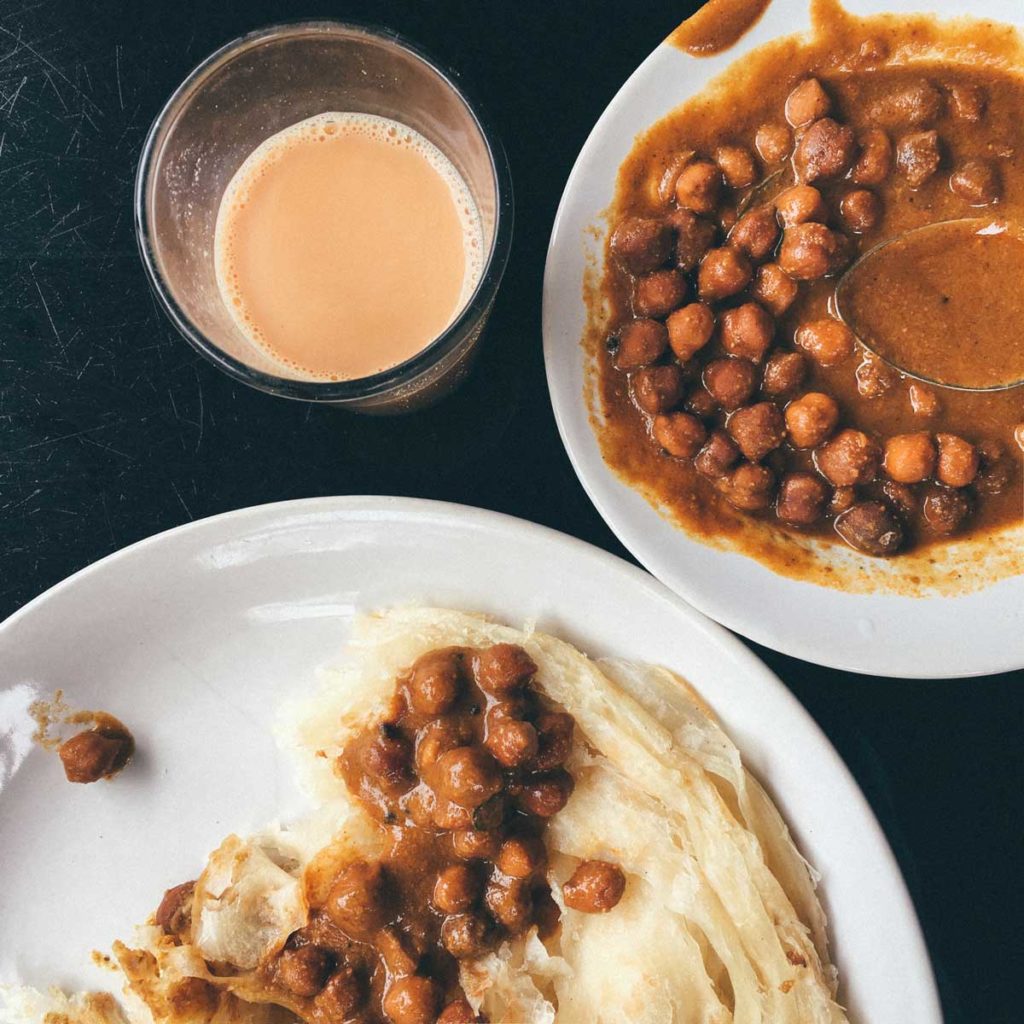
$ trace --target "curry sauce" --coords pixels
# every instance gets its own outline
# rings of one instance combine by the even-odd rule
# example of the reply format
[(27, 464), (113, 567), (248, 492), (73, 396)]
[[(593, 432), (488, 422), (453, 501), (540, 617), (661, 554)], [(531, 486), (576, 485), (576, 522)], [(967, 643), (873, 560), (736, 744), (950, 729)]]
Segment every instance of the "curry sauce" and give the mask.
[[(607, 463), (679, 524), (713, 543), (728, 542), (788, 574), (827, 582), (832, 569), (821, 564), (819, 543), (846, 540), (863, 552), (898, 555), (914, 581), (940, 563), (942, 546), (953, 540), (987, 541), (1023, 519), (1020, 450), (1013, 431), (1024, 418), (1024, 388), (978, 393), (933, 386), (899, 371), (857, 343), (844, 358), (821, 358), (814, 331), (837, 323), (836, 286), (846, 268), (887, 240), (938, 222), (977, 218), (1024, 225), (1024, 79), (1021, 40), (1011, 28), (984, 22), (940, 23), (925, 17), (852, 18), (830, 0), (816, 0), (813, 36), (784, 38), (753, 51), (702, 92), (640, 135), (619, 173), (611, 226), (670, 223), (680, 242), (663, 263), (640, 266), (623, 259), (613, 231), (600, 290), (589, 297), (593, 320), (585, 343), (596, 362), (595, 424)], [(1011, 312), (1019, 294), (1006, 295), (1017, 253), (988, 246), (989, 272), (970, 245), (959, 249), (937, 232), (929, 253), (957, 296), (958, 326), (982, 324), (989, 332), (937, 339), (889, 273), (874, 275), (871, 308), (883, 311), (886, 325), (917, 342), (902, 366), (926, 377), (928, 344), (943, 350), (938, 369), (969, 385), (992, 379), (991, 359), (1002, 355), (1008, 373), (1016, 372), (1021, 341)], [(829, 397), (839, 413), (831, 443), (872, 446), (874, 466), (854, 478), (828, 472), (828, 442), (797, 447), (784, 419), (790, 403), (808, 393)], [(711, 307), (715, 324), (700, 352), (672, 352), (623, 368), (622, 343), (658, 351), (657, 331), (634, 340), (632, 320), (671, 321), (687, 304)], [(747, 491), (702, 472), (699, 444), (736, 431), (738, 413), (776, 439), (765, 452), (743, 450)], [(739, 252), (740, 287), (717, 294), (710, 278), (735, 271), (736, 224), (745, 214), (774, 208), (780, 220), (778, 239), (755, 257)], [(925, 475), (906, 485), (884, 470), (890, 439), (904, 435), (928, 435)], [(782, 497), (774, 490), (762, 506), (745, 496), (793, 476), (819, 499), (814, 521), (788, 522), (778, 514)], [(731, 347), (727, 319), (756, 320), (757, 305), (769, 307), (773, 347), (751, 354)], [(737, 354), (753, 360), (740, 408), (716, 400), (708, 365), (740, 378)], [(787, 106), (797, 86), (812, 81), (827, 104), (805, 125), (787, 124)], [(966, 442), (976, 467), (966, 484), (942, 472), (944, 437)], [(860, 526), (841, 517), (854, 504), (872, 506), (863, 514), (892, 524), (897, 543), (877, 545), (882, 527), (864, 544)], [(819, 193), (823, 210), (787, 225), (783, 206), (794, 185)], [(806, 273), (794, 261), (818, 243), (817, 227), (834, 250), (832, 264)], [(700, 209), (701, 174), (714, 159), (725, 182), (712, 208)], [(773, 393), (769, 378), (789, 358), (801, 362), (799, 385)], [(789, 278), (797, 284), (785, 308), (771, 308), (776, 295), (761, 279)], [(885, 174), (862, 169), (879, 139), (890, 150)], [(844, 163), (807, 170), (807, 160), (830, 160), (832, 142), (849, 147)], [(692, 242), (694, 215), (708, 230), (696, 257), (683, 251)], [(685, 433), (674, 456), (664, 446), (672, 418)], [(1011, 539), (1000, 572), (1020, 570)], [(929, 232), (918, 232), (913, 261), (923, 261)], [(782, 158), (771, 161), (773, 140), (788, 135)], [(661, 369), (679, 365), (678, 377)]]

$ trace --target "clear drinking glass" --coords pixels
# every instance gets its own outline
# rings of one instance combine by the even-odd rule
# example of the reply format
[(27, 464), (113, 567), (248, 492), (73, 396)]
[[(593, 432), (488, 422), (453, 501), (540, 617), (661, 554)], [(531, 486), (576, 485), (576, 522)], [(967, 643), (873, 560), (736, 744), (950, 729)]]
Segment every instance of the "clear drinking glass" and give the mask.
[[(259, 389), (289, 398), (329, 403), (368, 412), (401, 412), (430, 403), (450, 391), (466, 373), (507, 262), (513, 219), (511, 180), (504, 149), (448, 73), (417, 48), (390, 31), (325, 21), (286, 24), (256, 31), (227, 44), (198, 66), (175, 92), (153, 124), (144, 146), (136, 178), (135, 219), (140, 251), (151, 282), (169, 317), (190, 343), (229, 375)], [(273, 360), (242, 334), (224, 305), (214, 271), (214, 233), (222, 194), (238, 168), (259, 144), (282, 129), (324, 111), (363, 112), (388, 117), (415, 129), (438, 147), (461, 174), (474, 197), (482, 220), (486, 261), (476, 290), (449, 327), (416, 355), (394, 367), (368, 377), (334, 382), (310, 381)]]

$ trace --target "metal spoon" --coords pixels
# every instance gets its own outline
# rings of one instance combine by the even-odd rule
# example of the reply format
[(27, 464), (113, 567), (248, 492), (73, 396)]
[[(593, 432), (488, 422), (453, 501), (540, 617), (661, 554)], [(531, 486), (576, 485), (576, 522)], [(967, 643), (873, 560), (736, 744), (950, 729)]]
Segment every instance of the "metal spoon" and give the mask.
[[(941, 316), (941, 304), (952, 301), (943, 288), (933, 280), (942, 264), (933, 262), (959, 244), (971, 245), (979, 251), (978, 276), (985, 275), (983, 243), (972, 239), (1000, 239), (1000, 245), (1019, 243), (1018, 261), (1006, 264), (1015, 268), (1024, 267), (1024, 238), (1018, 225), (989, 218), (965, 218), (924, 225), (886, 240), (866, 252), (847, 269), (837, 283), (834, 295), (834, 311), (851, 328), (866, 348), (905, 375), (939, 387), (970, 392), (990, 392), (1007, 390), (1024, 385), (1024, 329), (1017, 328), (1024, 274), (1013, 273), (1007, 288), (989, 287), (986, 307), (970, 305), (969, 313), (981, 313), (984, 322), (1001, 313), (1004, 320), (1004, 335), (986, 335), (984, 330), (956, 332), (950, 329), (955, 312), (944, 322)], [(908, 296), (886, 290), (892, 285), (884, 264), (899, 256), (896, 247), (903, 247), (921, 273), (907, 281), (909, 297), (918, 299), (921, 321), (915, 322), (911, 313), (903, 329), (904, 336), (913, 336), (909, 352), (899, 357), (900, 338), (881, 336), (858, 301), (858, 286), (864, 284), (884, 299), (895, 301)], [(933, 364), (939, 366), (966, 343), (983, 349), (987, 342), (991, 351), (979, 353), (967, 369), (980, 364), (982, 370), (1005, 366), (1010, 378), (989, 383), (974, 379), (955, 379), (955, 373), (929, 370), (927, 355), (923, 365), (912, 365), (914, 342), (931, 346)], [(920, 325), (929, 312), (937, 330), (927, 331)], [(1002, 346), (1004, 336), (1013, 338), (1009, 351)], [(964, 282), (950, 275), (949, 284), (962, 286)]]

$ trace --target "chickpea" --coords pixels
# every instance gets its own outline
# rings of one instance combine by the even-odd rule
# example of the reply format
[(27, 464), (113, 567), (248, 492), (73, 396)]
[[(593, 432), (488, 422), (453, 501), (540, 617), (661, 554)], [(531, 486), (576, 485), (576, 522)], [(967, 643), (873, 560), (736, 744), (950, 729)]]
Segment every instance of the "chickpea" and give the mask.
[(578, 865), (570, 878), (563, 886), (563, 897), (566, 905), (575, 910), (587, 913), (604, 913), (614, 908), (620, 901), (624, 893), (626, 884), (625, 876), (620, 866), (606, 861), (596, 860), (587, 860)]
[(436, 781), (435, 787), (441, 800), (447, 800), (469, 810), (477, 808), (501, 791), (503, 784), (498, 765), (489, 753), (478, 747), (466, 746), (443, 753), (436, 763), (434, 773)]
[(897, 145), (896, 163), (911, 187), (916, 189), (922, 185), (937, 171), (941, 161), (940, 141), (936, 131), (931, 130), (908, 134), (900, 138)]
[(686, 399), (685, 408), (693, 415), (703, 419), (712, 417), (718, 411), (718, 403), (710, 393), (703, 387), (698, 387), (693, 390)]
[(519, 798), (523, 810), (538, 817), (545, 818), (551, 817), (563, 808), (568, 801), (574, 788), (574, 781), (569, 773), (561, 769), (557, 769), (545, 776), (529, 780), (524, 786)]
[(912, 411), (915, 415), (923, 417), (933, 417), (940, 411), (941, 405), (935, 393), (927, 387), (916, 382), (912, 382), (908, 389), (908, 396)]
[(395, 977), (410, 976), (416, 973), (420, 957), (424, 951), (420, 943), (405, 930), (397, 926), (387, 926), (374, 936), (374, 944), (388, 972)]
[(534, 705), (523, 697), (513, 697), (509, 699), (497, 701), (490, 706), (485, 715), (485, 721), (488, 728), (493, 728), (500, 722), (511, 719), (518, 720), (525, 720), (530, 719)]
[(323, 908), (331, 922), (352, 938), (362, 941), (366, 940), (386, 923), (389, 917), (388, 885), (384, 869), (379, 862), (369, 862), (360, 860), (352, 863), (336, 877)]
[(936, 452), (935, 445), (930, 434), (926, 432), (896, 435), (888, 439), (885, 445), (884, 460), (884, 468), (889, 477), (898, 483), (909, 484), (918, 483), (930, 477), (934, 472), (936, 461)]
[(494, 696), (503, 696), (517, 690), (527, 683), (537, 671), (537, 666), (522, 647), (511, 644), (500, 643), (479, 651), (476, 658), (475, 673), (477, 682), (481, 689)]
[(692, 458), (699, 450), (706, 436), (706, 431), (701, 421), (689, 413), (679, 412), (656, 416), (652, 423), (652, 433), (655, 440), (666, 453), (677, 458)]
[(317, 1017), (326, 1021), (338, 1021), (350, 1019), (363, 1003), (367, 995), (363, 982), (349, 966), (342, 966), (331, 976), (315, 999)]
[(155, 923), (168, 935), (182, 934), (190, 928), (191, 920), (192, 901), (195, 885), (195, 881), (188, 881), (165, 891), (164, 895), (155, 914)]
[(757, 366), (745, 359), (727, 357), (713, 360), (705, 366), (702, 377), (704, 386), (720, 406), (727, 411), (735, 410), (748, 401), (757, 388)]
[(869, 231), (877, 225), (881, 212), (881, 204), (877, 197), (867, 189), (858, 189), (849, 192), (843, 197), (840, 203), (840, 216), (847, 229), (856, 234), (861, 234)]
[(434, 813), (437, 805), (436, 794), (424, 783), (420, 783), (405, 796), (400, 805), (403, 812), (413, 823), (422, 828), (434, 828)]
[(551, 711), (542, 713), (536, 720), (536, 726), (539, 738), (539, 750), (531, 766), (532, 770), (543, 772), (557, 768), (565, 764), (571, 754), (575, 727), (575, 720), (568, 713)]
[(681, 208), (700, 214), (712, 213), (716, 209), (722, 190), (722, 173), (714, 163), (706, 160), (695, 160), (683, 168), (677, 179), (675, 189), (676, 201)]
[(770, 356), (764, 368), (761, 390), (768, 396), (778, 398), (791, 394), (800, 387), (806, 375), (806, 359), (801, 353), (777, 351)]
[(967, 160), (950, 176), (949, 185), (951, 191), (972, 206), (977, 207), (991, 205), (1000, 199), (1000, 184), (997, 170), (992, 164), (978, 160)]
[(919, 127), (929, 124), (942, 113), (943, 97), (936, 87), (926, 80), (919, 79), (896, 84), (877, 97), (872, 105), (868, 107), (868, 122), (886, 127)]
[(547, 853), (543, 842), (540, 838), (526, 837), (512, 837), (504, 842), (497, 859), (497, 866), (502, 873), (512, 878), (525, 879), (538, 874), (544, 870), (547, 862)]
[(882, 485), (882, 492), (895, 510), (908, 517), (913, 515), (917, 507), (917, 501), (912, 485), (904, 484), (888, 479)]
[(717, 301), (731, 296), (743, 290), (752, 280), (752, 267), (746, 256), (731, 247), (724, 247), (710, 250), (701, 262), (698, 273), (698, 289), (701, 299), (707, 302)]
[(809, 322), (800, 326), (795, 335), (795, 343), (809, 355), (821, 366), (828, 367), (837, 365), (851, 357), (855, 349), (855, 335), (842, 321), (828, 318)]
[(445, 1007), (438, 1018), (436, 1024), (476, 1024), (480, 1019), (466, 999), (459, 998)]
[(785, 411), (785, 422), (791, 443), (797, 448), (804, 449), (815, 448), (829, 438), (839, 423), (839, 408), (834, 399), (825, 393), (809, 392), (789, 404)]
[[(434, 830), (453, 832), (476, 828), (473, 812), (469, 809), (439, 796), (427, 787), (423, 797), (424, 810), (429, 809), (429, 819), (420, 827), (428, 827)], [(417, 813), (414, 817), (411, 806), (406, 811), (418, 821), (423, 816)]]
[(863, 397), (872, 399), (880, 397), (889, 391), (899, 379), (897, 373), (887, 363), (867, 352), (855, 371), (858, 393)]
[(721, 316), (721, 343), (724, 350), (731, 355), (758, 363), (762, 361), (771, 346), (774, 333), (774, 322), (769, 313), (756, 303), (748, 302), (727, 311)]
[(408, 790), (413, 782), (411, 770), (412, 754), (411, 744), (407, 739), (392, 728), (385, 725), (374, 739), (363, 751), (361, 759), (364, 770), (373, 779), (382, 792), (390, 796), (397, 796)]
[(718, 232), (715, 224), (697, 215), (690, 210), (678, 209), (669, 214), (668, 220), (675, 233), (674, 250), (675, 263), (679, 269), (687, 272), (695, 269), (716, 239)]
[(850, 175), (852, 181), (860, 185), (881, 185), (891, 172), (893, 160), (893, 147), (888, 135), (882, 129), (872, 128), (864, 132), (859, 138), (860, 152)]
[(866, 501), (852, 506), (838, 515), (834, 524), (836, 532), (853, 548), (867, 554), (878, 557), (889, 556), (896, 553), (902, 545), (904, 537), (902, 526), (891, 510), (884, 503), (877, 501)]
[(814, 222), (806, 222), (785, 229), (782, 243), (778, 256), (778, 264), (785, 273), (797, 280), (814, 280), (836, 272), (848, 261), (849, 249), (845, 238), (821, 224)]
[(799, 285), (776, 263), (768, 263), (758, 268), (752, 291), (754, 297), (776, 317), (783, 316), (797, 297)]
[(931, 532), (942, 535), (948, 535), (956, 532), (970, 516), (972, 509), (971, 502), (966, 492), (962, 490), (943, 487), (935, 487), (925, 497), (922, 508), (922, 514), (925, 527)]
[(815, 461), (820, 472), (835, 486), (850, 486), (869, 483), (875, 478), (881, 456), (878, 446), (863, 432), (848, 428), (841, 431), (815, 451)]
[(827, 216), (827, 209), (820, 191), (811, 185), (796, 184), (781, 192), (775, 199), (775, 208), (779, 218), (785, 227), (812, 221), (823, 222)]
[(413, 710), (420, 714), (434, 716), (441, 715), (453, 705), (462, 690), (464, 654), (458, 647), (430, 652), (420, 657), (411, 668), (408, 685), (410, 700)]
[(819, 476), (804, 472), (792, 472), (784, 475), (780, 482), (776, 506), (776, 514), (783, 521), (796, 526), (810, 526), (817, 522), (823, 515), (830, 496), (830, 489)]
[(958, 488), (967, 486), (975, 480), (979, 466), (979, 457), (977, 449), (971, 444), (959, 436), (948, 433), (937, 433), (938, 456), (936, 475), (939, 481), (949, 487)]
[(678, 406), (684, 397), (685, 385), (682, 373), (678, 365), (669, 365), (645, 367), (635, 372), (632, 378), (633, 395), (638, 406), (644, 411), (652, 415), (667, 412)]
[(385, 994), (383, 1001), (384, 1012), (393, 1024), (434, 1024), (441, 998), (441, 994), (437, 983), (429, 979), (416, 976), (395, 979)]
[(984, 115), (987, 103), (987, 99), (984, 89), (977, 85), (969, 83), (956, 83), (950, 89), (950, 95), (953, 117), (972, 122), (980, 121)]
[(765, 123), (758, 128), (755, 138), (755, 147), (762, 160), (768, 164), (776, 164), (786, 159), (792, 151), (793, 141), (792, 133), (787, 126), (776, 123)]
[[(1006, 490), (1012, 480), (1011, 463), (1005, 456), (1005, 447), (997, 441), (989, 439), (981, 442), (977, 445), (979, 460), (979, 470), (974, 482), (974, 490), (980, 494), (999, 494)], [(1014, 429), (1014, 438), (1019, 448), (1024, 452), (1024, 424), (1017, 424)]]
[(829, 510), (832, 514), (836, 515), (847, 510), (855, 504), (857, 496), (854, 486), (842, 486), (834, 488), (829, 504)]
[(614, 346), (616, 367), (621, 370), (632, 370), (656, 362), (664, 353), (668, 344), (668, 337), (665, 325), (651, 319), (637, 319), (627, 323), (619, 329)]
[(469, 828), (474, 825), (473, 818), (470, 810), (450, 800), (441, 798), (434, 801), (431, 816), (431, 823), (438, 829), (445, 831), (454, 831)]
[(785, 437), (786, 430), (784, 418), (777, 405), (772, 402), (761, 402), (738, 409), (730, 415), (727, 424), (728, 431), (744, 456), (751, 462), (758, 462), (781, 445)]
[(774, 484), (774, 475), (768, 468), (762, 465), (744, 462), (730, 471), (719, 481), (719, 485), (726, 500), (736, 508), (746, 511), (758, 511), (768, 508), (772, 500)]
[(849, 126), (843, 125), (826, 116), (814, 122), (799, 139), (793, 158), (793, 164), (798, 181), (809, 183), (821, 179), (834, 179), (842, 176), (851, 167), (856, 155), (856, 143), (853, 130)]
[(654, 270), (665, 262), (670, 254), (673, 240), (671, 227), (667, 222), (644, 217), (628, 217), (617, 225), (610, 239), (610, 247), (613, 255), (632, 274), (641, 274)]
[(503, 878), (499, 877), (489, 882), (485, 895), (485, 901), (492, 916), (506, 929), (513, 934), (521, 933), (532, 923), (533, 902), (529, 886), (525, 880), (514, 878)]
[(802, 128), (825, 116), (831, 109), (830, 99), (819, 81), (814, 78), (808, 78), (799, 83), (790, 93), (785, 104), (785, 115), (788, 122), (795, 128)]
[(744, 189), (753, 185), (758, 179), (758, 169), (754, 158), (750, 151), (744, 147), (733, 145), (724, 145), (715, 150), (715, 159), (728, 187), (735, 189)]
[(720, 479), (726, 476), (731, 468), (738, 460), (740, 456), (739, 450), (732, 438), (724, 430), (716, 429), (711, 432), (707, 441), (694, 461), (695, 468), (703, 475), (712, 479)]
[(447, 917), (441, 926), (441, 941), (446, 950), (457, 959), (469, 959), (479, 957), (488, 950), (489, 931), (486, 921), (472, 913), (458, 913)]
[[(472, 828), (488, 831), (492, 831), (500, 827), (505, 819), (508, 808), (508, 800), (505, 793), (499, 793), (485, 802), (473, 811), (470, 824)], [(466, 825), (460, 825), (459, 828), (466, 828)]]
[(428, 723), (417, 735), (415, 751), (415, 761), (418, 772), (422, 776), (433, 766), (441, 755), (449, 750), (468, 744), (472, 741), (473, 733), (471, 723), (461, 716), (448, 716)]
[(736, 224), (739, 218), (739, 211), (733, 206), (724, 206), (719, 209), (718, 216), (718, 224), (723, 234), (728, 235)]
[(678, 270), (665, 269), (652, 272), (635, 280), (632, 304), (634, 312), (641, 317), (663, 318), (680, 305), (686, 297), (687, 287), (686, 280)]
[(500, 846), (500, 838), (492, 832), (470, 829), (453, 831), (451, 837), (453, 850), (460, 859), (467, 860), (492, 860), (497, 856)]
[(744, 253), (754, 261), (764, 260), (772, 253), (779, 239), (780, 231), (774, 209), (768, 204), (748, 211), (741, 216), (731, 231), (728, 240), (729, 244)]
[(434, 907), (443, 913), (454, 914), (469, 910), (481, 895), (481, 885), (477, 874), (464, 864), (454, 864), (448, 866), (439, 873), (433, 890), (432, 901)]
[(692, 303), (672, 313), (666, 322), (668, 342), (678, 361), (685, 363), (710, 340), (714, 329), (715, 319), (711, 308), (703, 303)]
[(127, 760), (133, 747), (131, 736), (120, 734), (114, 735), (100, 729), (90, 729), (72, 736), (60, 745), (58, 752), (66, 777), (70, 782), (88, 784), (113, 775)]
[(320, 992), (326, 984), (334, 965), (333, 958), (327, 950), (315, 945), (309, 945), (291, 949), (286, 949), (280, 955), (277, 962), (277, 979), (279, 983), (300, 997), (310, 998)]
[(510, 719), (498, 722), (489, 727), (485, 744), (492, 756), (504, 767), (511, 768), (524, 764), (536, 755), (538, 748), (537, 730), (528, 722)]

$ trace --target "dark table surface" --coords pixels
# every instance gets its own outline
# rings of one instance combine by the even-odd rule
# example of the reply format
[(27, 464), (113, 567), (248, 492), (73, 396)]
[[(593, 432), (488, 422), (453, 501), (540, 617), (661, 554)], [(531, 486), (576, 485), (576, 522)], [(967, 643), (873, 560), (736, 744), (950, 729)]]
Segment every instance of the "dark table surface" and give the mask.
[[(71, 0), (0, 0), (0, 253), (4, 272), (0, 322), (0, 619), (63, 577), (133, 541), (190, 520), (254, 504), (315, 495), (358, 493), (414, 495), (482, 506), (538, 521), (630, 558), (590, 504), (562, 451), (547, 397), (541, 350), (540, 299), (544, 254), (556, 205), (574, 158), (601, 110), (644, 56), (696, 5), (690, 0), (600, 6), (593, 3), (317, 0), (149, 0), (124, 3)], [(159, 314), (148, 291), (134, 243), (130, 198), (140, 141), (159, 107), (192, 66), (221, 43), (256, 26), (313, 14), (385, 24), (411, 36), (460, 73), (488, 111), (509, 152), (517, 199), (516, 237), (480, 366), (464, 390), (435, 409), (404, 420), (367, 419), (273, 398), (232, 383), (194, 353)], [(1019, 980), (1024, 974), (1021, 885), (1021, 752), (1024, 673), (961, 681), (905, 681), (836, 672), (757, 649), (821, 724), (856, 775), (889, 836), (916, 901), (950, 1022), (1020, 1022)], [(885, 957), (886, 922), (878, 920), (878, 956)]]

